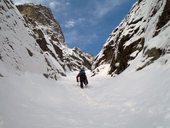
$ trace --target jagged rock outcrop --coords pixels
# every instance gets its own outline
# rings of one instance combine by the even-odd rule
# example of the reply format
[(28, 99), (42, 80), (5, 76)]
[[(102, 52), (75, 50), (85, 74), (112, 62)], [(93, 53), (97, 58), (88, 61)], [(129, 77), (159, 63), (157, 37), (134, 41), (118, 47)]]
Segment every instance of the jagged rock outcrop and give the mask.
[[(44, 38), (45, 33), (46, 34), (50, 36), (52, 40), (53, 40), (64, 45), (65, 45), (65, 41), (64, 36), (62, 32), (61, 28), (59, 24), (55, 19), (50, 9), (44, 6), (40, 5), (29, 4), (25, 4), (23, 5), (18, 5), (17, 7), (21, 14), (23, 14), (23, 18), (24, 17), (27, 24), (29, 28), (33, 29), (33, 30), (35, 34), (36, 38)], [(47, 26), (46, 31), (42, 31), (43, 27)], [(39, 27), (41, 28), (38, 28)]]
[(63, 58), (65, 65), (66, 63), (67, 69), (68, 67), (70, 71), (74, 71), (78, 70), (83, 67), (88, 69), (91, 70), (91, 68), (93, 60), (93, 56), (90, 54), (82, 52), (82, 50), (78, 48), (67, 49), (67, 47), (64, 51), (63, 49), (64, 54), (64, 58)]
[[(136, 65), (137, 70), (139, 70), (152, 63), (159, 58), (164, 55), (168, 53), (169, 45), (169, 40), (170, 36), (169, 35), (164, 36), (169, 30), (170, 28), (170, 0), (138, 0), (134, 5), (128, 14), (120, 24), (110, 35), (103, 47), (103, 48), (97, 56), (93, 64), (93, 68), (94, 72), (98, 70), (99, 72), (99, 67), (103, 65), (109, 64), (111, 66), (110, 67), (108, 71), (109, 74), (119, 74), (125, 70), (126, 68), (130, 66), (132, 62), (136, 60), (136, 58), (140, 59), (142, 64), (140, 65)], [(164, 39), (162, 41), (161, 39), (163, 35)]]

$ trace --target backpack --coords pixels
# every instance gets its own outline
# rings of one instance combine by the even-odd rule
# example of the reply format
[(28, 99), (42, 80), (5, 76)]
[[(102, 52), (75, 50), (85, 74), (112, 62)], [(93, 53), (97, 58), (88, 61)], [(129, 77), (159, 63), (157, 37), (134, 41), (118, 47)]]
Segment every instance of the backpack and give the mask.
[(80, 78), (85, 78), (86, 76), (85, 71), (83, 70), (81, 70), (79, 74)]

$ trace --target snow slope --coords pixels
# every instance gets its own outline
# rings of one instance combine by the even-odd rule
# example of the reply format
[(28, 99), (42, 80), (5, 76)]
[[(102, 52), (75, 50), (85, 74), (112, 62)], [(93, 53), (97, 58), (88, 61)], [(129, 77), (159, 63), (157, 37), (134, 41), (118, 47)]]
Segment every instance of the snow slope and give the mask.
[(162, 60), (158, 59), (155, 63), (136, 73), (133, 69), (129, 69), (116, 77), (112, 78), (103, 74), (98, 75), (94, 77), (90, 77), (91, 74), (87, 70), (87, 74), (89, 79), (89, 86), (82, 90), (76, 83), (75, 79), (77, 72), (69, 73), (67, 78), (62, 78), (57, 81), (46, 79), (42, 76), (36, 74), (28, 73), (20, 75), (11, 75), (7, 77), (1, 77), (0, 80), (0, 127), (3, 128), (65, 128), (134, 128), (170, 128), (170, 87), (169, 85), (170, 81), (169, 77), (170, 71), (170, 62), (163, 66)]

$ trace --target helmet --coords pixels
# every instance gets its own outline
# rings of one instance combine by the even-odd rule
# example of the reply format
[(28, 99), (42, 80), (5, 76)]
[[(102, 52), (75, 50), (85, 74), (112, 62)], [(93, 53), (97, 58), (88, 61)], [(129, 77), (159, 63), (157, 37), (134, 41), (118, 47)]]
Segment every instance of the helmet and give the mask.
[(83, 70), (84, 72), (85, 68), (83, 67), (82, 66), (80, 70), (82, 71)]

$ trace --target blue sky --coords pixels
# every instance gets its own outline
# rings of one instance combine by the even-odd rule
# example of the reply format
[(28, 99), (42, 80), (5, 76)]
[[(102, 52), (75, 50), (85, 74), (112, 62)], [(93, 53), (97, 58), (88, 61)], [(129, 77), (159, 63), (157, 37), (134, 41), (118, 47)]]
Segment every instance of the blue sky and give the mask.
[(136, 0), (14, 0), (14, 3), (18, 4), (27, 3), (32, 3), (45, 5), (51, 8), (52, 11), (56, 19), (60, 24), (65, 37), (66, 42), (69, 47), (78, 47), (82, 49), (86, 52), (96, 55), (101, 50), (103, 45), (109, 36), (109, 35), (119, 24), (127, 14)]

